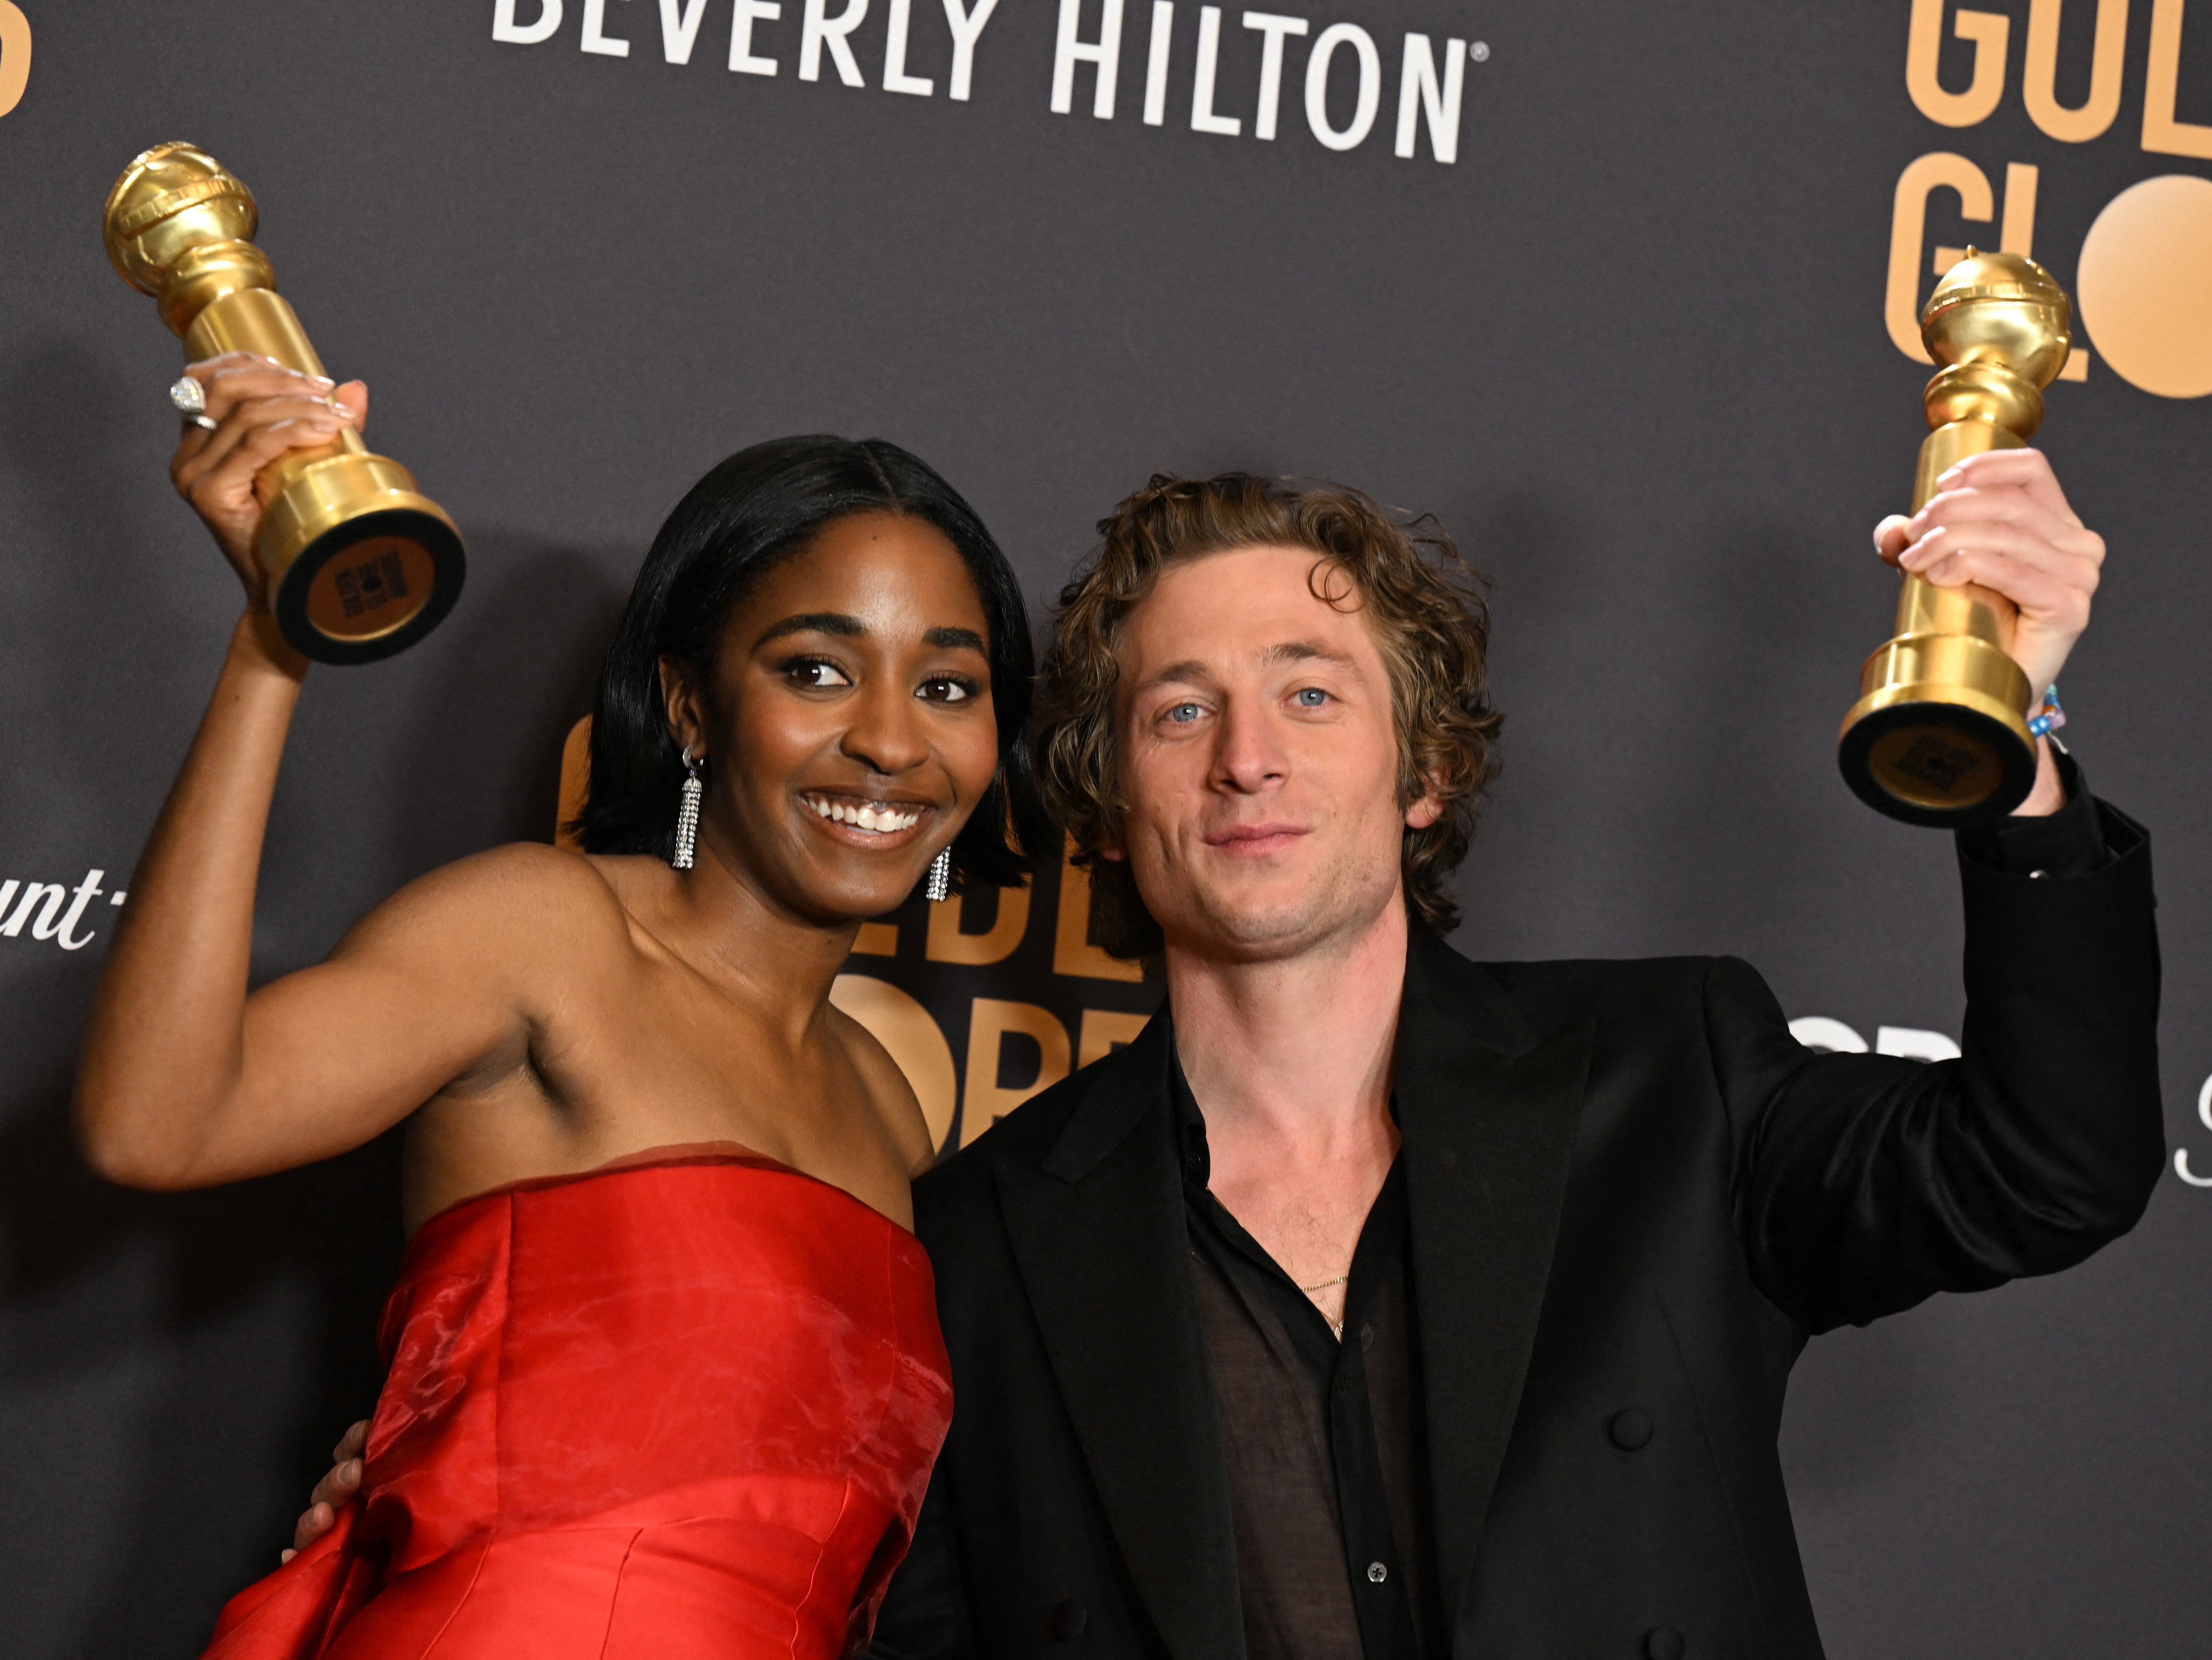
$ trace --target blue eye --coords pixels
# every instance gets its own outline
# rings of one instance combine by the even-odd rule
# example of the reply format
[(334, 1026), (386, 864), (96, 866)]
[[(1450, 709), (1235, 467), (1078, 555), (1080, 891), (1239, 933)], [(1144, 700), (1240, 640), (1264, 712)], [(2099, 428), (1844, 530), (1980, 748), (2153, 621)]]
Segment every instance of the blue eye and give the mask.
[(1314, 708), (1323, 707), (1328, 701), (1328, 694), (1320, 689), (1309, 687), (1299, 690), (1295, 696), (1301, 707)]
[(1179, 724), (1187, 724), (1199, 718), (1201, 712), (1200, 706), (1190, 702), (1173, 706), (1167, 713), (1167, 719)]

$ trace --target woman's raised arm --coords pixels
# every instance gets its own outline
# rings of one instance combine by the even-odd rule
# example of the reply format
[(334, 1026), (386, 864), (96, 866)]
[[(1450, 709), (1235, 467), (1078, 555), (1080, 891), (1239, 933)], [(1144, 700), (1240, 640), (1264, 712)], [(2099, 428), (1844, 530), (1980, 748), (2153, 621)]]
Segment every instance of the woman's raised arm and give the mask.
[(308, 1161), (359, 1144), (399, 1119), (501, 1034), (496, 988), (459, 997), (420, 956), (421, 917), (437, 893), (404, 895), (386, 908), (394, 914), (331, 964), (248, 994), (256, 878), (281, 754), (307, 663), (281, 639), (264, 601), (264, 580), (252, 546), (260, 513), (254, 477), (286, 449), (323, 446), (365, 416), (367, 391), (357, 383), (342, 388), (239, 353), (190, 369), (206, 391), (208, 424), (188, 424), (171, 471), (179, 488), (206, 522), (248, 593), (206, 715), (131, 884), (131, 903), (118, 924), (87, 1031), (76, 1100), (78, 1128), (91, 1163), (112, 1180), (154, 1189), (208, 1185)]

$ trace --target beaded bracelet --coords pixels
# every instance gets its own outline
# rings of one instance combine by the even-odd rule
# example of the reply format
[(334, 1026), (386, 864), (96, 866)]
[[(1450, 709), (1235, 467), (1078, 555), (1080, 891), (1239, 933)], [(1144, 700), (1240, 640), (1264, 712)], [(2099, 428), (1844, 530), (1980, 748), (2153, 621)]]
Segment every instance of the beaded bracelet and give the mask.
[(2067, 719), (2059, 698), (2058, 690), (2054, 682), (2045, 692), (2040, 708), (2027, 723), (2028, 730), (2033, 736), (2040, 739), (2065, 726)]

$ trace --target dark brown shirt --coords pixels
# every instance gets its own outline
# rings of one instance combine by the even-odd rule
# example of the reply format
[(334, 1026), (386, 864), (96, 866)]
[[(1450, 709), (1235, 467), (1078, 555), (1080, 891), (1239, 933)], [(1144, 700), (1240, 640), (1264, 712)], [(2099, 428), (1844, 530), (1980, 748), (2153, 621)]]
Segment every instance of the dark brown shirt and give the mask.
[(1419, 1414), (1403, 1171), (1395, 1164), (1364, 1226), (1351, 1268), (1342, 1344), (1310, 1298), (1207, 1189), (1211, 1166), (1204, 1123), (1178, 1064), (1172, 1080), (1194, 1280), (1224, 1426), (1248, 1660), (1413, 1660), (1440, 1654)]

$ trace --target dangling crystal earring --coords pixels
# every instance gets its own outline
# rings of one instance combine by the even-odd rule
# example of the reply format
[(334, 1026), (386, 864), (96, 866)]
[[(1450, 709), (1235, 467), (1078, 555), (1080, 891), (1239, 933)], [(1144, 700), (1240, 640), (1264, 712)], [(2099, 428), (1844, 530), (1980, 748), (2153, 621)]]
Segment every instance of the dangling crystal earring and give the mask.
[(948, 846), (933, 859), (928, 868), (924, 896), (930, 903), (942, 902), (949, 897), (951, 866), (951, 849)]
[(683, 751), (683, 760), (688, 774), (683, 785), (672, 866), (678, 870), (689, 870), (694, 867), (696, 835), (702, 788), (699, 762), (693, 757), (690, 745)]

